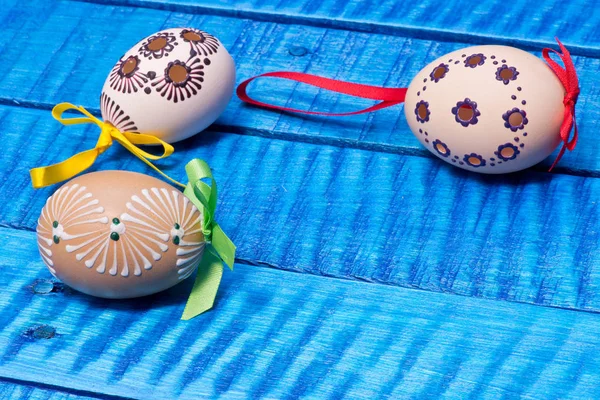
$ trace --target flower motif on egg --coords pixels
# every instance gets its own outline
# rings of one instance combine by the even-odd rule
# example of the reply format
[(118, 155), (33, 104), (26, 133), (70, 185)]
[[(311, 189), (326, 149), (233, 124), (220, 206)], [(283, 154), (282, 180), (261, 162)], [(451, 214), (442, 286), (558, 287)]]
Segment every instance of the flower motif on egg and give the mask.
[(206, 56), (211, 55), (216, 53), (219, 47), (219, 43), (216, 38), (209, 34), (205, 32), (201, 31), (197, 29), (183, 29), (179, 35), (184, 42), (189, 43), (191, 48), (190, 53), (192, 57), (198, 54)]
[(101, 215), (105, 210), (87, 189), (85, 186), (75, 185), (63, 186), (48, 199), (41, 213), (38, 223), (37, 232), (38, 246), (44, 262), (52, 274), (56, 274), (54, 267), (52, 247), (61, 243), (83, 238), (84, 242), (88, 243), (91, 235), (98, 235), (103, 229), (93, 229), (81, 234), (71, 234), (67, 232), (70, 228), (80, 225), (108, 224), (108, 218)]
[(103, 92), (100, 98), (102, 116), (103, 114), (105, 121), (110, 123), (121, 132), (137, 132), (138, 130), (134, 121), (126, 114), (122, 108)]
[[(205, 245), (204, 241), (190, 240), (191, 235), (201, 233), (201, 213), (184, 195), (175, 190), (153, 188), (141, 190), (141, 193), (132, 195), (131, 201), (126, 204), (127, 212), (111, 218), (105, 215), (105, 210), (84, 186), (76, 184), (64, 186), (48, 199), (38, 222), (38, 246), (44, 262), (54, 275), (53, 246), (63, 245), (66, 252), (72, 254), (77, 262), (81, 262), (89, 269), (94, 268), (97, 273), (126, 277), (131, 275), (141, 276), (144, 270), (152, 270), (153, 263), (160, 260), (171, 244), (177, 246), (176, 254), (177, 258), (176, 264), (179, 280), (185, 279), (194, 271), (202, 256)], [(75, 234), (69, 234), (76, 225), (89, 226), (89, 230)]]
[(484, 64), (487, 57), (482, 54), (483, 53), (479, 53), (477, 54), (473, 54), (467, 57), (464, 62), (466, 68), (467, 67), (474, 68), (478, 66), (480, 66)]
[(434, 68), (430, 75), (431, 80), (435, 83), (439, 82), (440, 80), (444, 78), (449, 71), (449, 67), (447, 64), (441, 63), (441, 64)]
[(504, 126), (514, 132), (520, 129), (524, 129), (524, 126), (529, 122), (526, 116), (526, 112), (517, 108), (512, 108), (514, 109), (508, 111), (502, 115), (504, 121)]
[[(150, 240), (159, 245), (162, 251), (167, 251), (169, 242), (178, 247), (176, 253), (179, 257), (176, 264), (180, 280), (188, 277), (194, 270), (202, 256), (205, 242), (187, 241), (185, 237), (201, 232), (201, 215), (197, 208), (187, 198), (178, 191), (164, 189), (153, 188), (141, 190), (141, 195), (133, 195), (126, 205), (129, 212), (121, 215), (121, 219), (134, 231), (133, 239), (137, 236)], [(163, 243), (155, 240), (147, 235), (153, 235)], [(156, 259), (156, 252), (151, 255)], [(140, 240), (136, 241), (143, 246)]]
[(177, 44), (175, 35), (170, 32), (161, 32), (147, 38), (142, 44), (138, 50), (138, 53), (144, 57), (150, 59), (154, 58), (159, 59), (169, 54)]
[(202, 87), (201, 83), (204, 81), (204, 66), (201, 59), (192, 57), (186, 62), (178, 60), (169, 63), (165, 69), (163, 77), (156, 80), (151, 84), (161, 96), (176, 103), (197, 94)]
[(516, 80), (519, 73), (515, 67), (509, 67), (505, 64), (504, 64), (500, 67), (498, 67), (495, 76), (496, 76), (496, 80), (501, 81), (506, 85), (507, 85), (512, 81)]
[(477, 167), (482, 167), (486, 165), (486, 161), (482, 156), (475, 153), (470, 153), (472, 154), (465, 154), (463, 160), (466, 164), (472, 167), (479, 168)]
[(140, 71), (141, 60), (136, 56), (130, 56), (125, 59), (122, 59), (114, 66), (109, 75), (109, 84), (112, 89), (124, 93), (129, 93), (136, 92), (144, 86), (152, 77), (145, 74)]
[(512, 160), (516, 158), (520, 153), (519, 148), (516, 146), (510, 143), (505, 143), (507, 144), (500, 145), (495, 153), (501, 160), (506, 161)]
[(432, 144), (434, 149), (435, 149), (438, 154), (444, 157), (449, 157), (451, 154), (451, 152), (447, 145), (438, 139), (436, 139)]
[(428, 121), (430, 116), (429, 103), (426, 101), (421, 100), (416, 104), (415, 111), (414, 111), (418, 122), (424, 123)]
[(478, 118), (481, 114), (477, 107), (477, 103), (467, 98), (463, 100), (456, 103), (456, 106), (451, 109), (451, 113), (455, 115), (455, 121), (459, 123), (464, 127), (468, 127), (469, 125), (473, 125), (478, 123)]

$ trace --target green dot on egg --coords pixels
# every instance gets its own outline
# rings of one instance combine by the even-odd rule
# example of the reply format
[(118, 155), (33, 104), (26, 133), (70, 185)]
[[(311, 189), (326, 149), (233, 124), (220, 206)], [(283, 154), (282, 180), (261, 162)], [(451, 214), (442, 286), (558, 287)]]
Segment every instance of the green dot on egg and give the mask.
[(114, 225), (116, 225), (120, 224), (120, 220), (117, 218), (112, 218), (114, 219), (112, 221)]
[(57, 228), (59, 224), (58, 221), (54, 221), (52, 224), (53, 227), (56, 228)]
[(56, 235), (54, 235), (53, 238), (53, 240), (55, 244), (59, 244), (60, 240), (60, 238)]
[(180, 225), (177, 223), (175, 223), (174, 226), (174, 228), (178, 230), (179, 228), (180, 230)]
[(180, 240), (179, 236), (175, 236), (173, 239), (173, 243), (176, 245), (179, 245), (180, 241)]
[(112, 232), (110, 236), (111, 239), (115, 241), (118, 241), (120, 237), (118, 233), (116, 232)]

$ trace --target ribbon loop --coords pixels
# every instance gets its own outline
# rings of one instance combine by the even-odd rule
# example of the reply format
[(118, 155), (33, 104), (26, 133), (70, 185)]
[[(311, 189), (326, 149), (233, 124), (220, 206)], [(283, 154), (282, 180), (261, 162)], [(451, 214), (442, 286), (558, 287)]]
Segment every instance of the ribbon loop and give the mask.
[[(101, 130), (98, 140), (94, 148), (79, 153), (59, 163), (49, 166), (33, 168), (30, 172), (33, 188), (40, 188), (64, 181), (84, 171), (93, 165), (98, 156), (107, 150), (115, 140), (132, 153), (142, 161), (165, 178), (182, 187), (186, 186), (168, 177), (148, 160), (158, 160), (170, 156), (174, 151), (173, 146), (151, 135), (127, 132), (121, 132), (109, 122), (104, 122), (94, 116), (82, 106), (76, 106), (70, 103), (60, 103), (53, 108), (52, 116), (64, 125), (89, 124), (96, 124)], [(154, 155), (141, 149), (135, 145), (151, 145), (154, 144), (163, 146), (163, 155)], [(86, 117), (63, 118), (63, 114), (70, 110), (76, 111)]]
[[(543, 57), (562, 84), (565, 90), (565, 96), (563, 100), (564, 108), (563, 122), (560, 128), (560, 138), (563, 143), (560, 152), (548, 171), (552, 171), (564, 154), (566, 150), (572, 151), (576, 146), (578, 138), (578, 131), (575, 118), (575, 108), (580, 92), (578, 77), (572, 60), (569, 52), (559, 40), (555, 38), (560, 48), (561, 52), (548, 48), (543, 48), (542, 53)], [(563, 63), (565, 68), (562, 67), (550, 57), (550, 52), (557, 54)], [(573, 135), (570, 134), (573, 129)]]
[[(203, 231), (207, 245), (205, 253), (199, 266), (192, 292), (185, 307), (182, 319), (188, 320), (212, 308), (222, 275), (223, 263), (233, 270), (236, 247), (214, 220), (217, 203), (217, 186), (209, 166), (205, 161), (198, 159), (189, 161), (185, 168), (189, 181), (183, 194), (203, 213)], [(210, 186), (201, 180), (207, 178), (211, 180)]]
[[(101, 127), (103, 122), (87, 111), (84, 107), (80, 106), (76, 106), (68, 102), (64, 102), (56, 105), (52, 111), (52, 116), (64, 125), (71, 125), (87, 123), (94, 123)], [(86, 116), (87, 118), (78, 117), (72, 118), (62, 118), (63, 113), (70, 110), (75, 110)]]
[[(407, 90), (406, 88), (386, 88), (375, 86), (352, 83), (326, 78), (304, 73), (290, 72), (270, 72), (248, 79), (240, 84), (235, 92), (241, 100), (250, 104), (266, 108), (298, 113), (313, 115), (340, 116), (347, 116), (365, 113), (389, 107), (404, 102)], [(252, 99), (247, 93), (247, 87), (254, 80), (261, 77), (270, 77), (286, 79), (311, 85), (319, 88), (357, 97), (382, 101), (379, 103), (361, 110), (343, 113), (334, 113), (307, 111), (291, 108), (273, 105)]]

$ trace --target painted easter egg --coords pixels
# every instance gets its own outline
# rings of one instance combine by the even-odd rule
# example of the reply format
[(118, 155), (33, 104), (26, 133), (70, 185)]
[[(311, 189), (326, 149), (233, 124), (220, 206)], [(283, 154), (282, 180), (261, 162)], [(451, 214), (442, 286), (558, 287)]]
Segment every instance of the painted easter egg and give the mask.
[(109, 73), (103, 87), (100, 99), (102, 118), (123, 132), (135, 132), (153, 135), (169, 143), (176, 142), (187, 138), (203, 130), (216, 120), (226, 107), (232, 95), (235, 82), (235, 68), (233, 59), (217, 38), (203, 31), (192, 28), (178, 28), (160, 31), (142, 40), (122, 56)]
[(75, 289), (94, 296), (109, 298), (131, 298), (155, 293), (167, 289), (191, 275), (197, 267), (203, 255), (205, 242), (202, 232), (202, 214), (180, 191), (157, 179), (143, 174), (123, 171), (103, 171), (82, 175), (66, 183), (49, 198), (42, 210), (37, 227), (38, 246), (42, 259), (53, 275)]
[(412, 132), (425, 147), (441, 159), (464, 169), (491, 174), (518, 171), (534, 165), (549, 156), (560, 142), (560, 129), (563, 118), (565, 90), (555, 74), (544, 61), (527, 52), (512, 47), (491, 45), (465, 48), (445, 55), (434, 61), (419, 72), (409, 86), (405, 101), (405, 115)]

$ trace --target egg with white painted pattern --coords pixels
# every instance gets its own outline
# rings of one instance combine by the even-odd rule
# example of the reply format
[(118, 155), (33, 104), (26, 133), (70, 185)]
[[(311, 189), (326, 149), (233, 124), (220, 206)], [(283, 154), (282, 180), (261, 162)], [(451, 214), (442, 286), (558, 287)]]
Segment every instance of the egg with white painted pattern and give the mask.
[(146, 37), (124, 54), (111, 70), (104, 84), (100, 98), (102, 118), (123, 132), (136, 132), (155, 136), (169, 143), (176, 142), (187, 138), (203, 130), (215, 121), (224, 110), (232, 97), (235, 81), (235, 67), (233, 59), (217, 38), (199, 29), (191, 28), (176, 28), (163, 30)]
[(467, 170), (492, 174), (512, 172), (527, 168), (543, 160), (551, 154), (560, 142), (560, 128), (563, 121), (565, 89), (555, 74), (543, 60), (527, 52), (512, 47), (488, 45), (465, 48), (447, 54), (432, 62), (418, 73), (408, 88), (405, 100), (405, 114), (412, 132), (425, 147), (439, 158), (451, 164)]
[(85, 174), (75, 178), (62, 186), (48, 199), (41, 212), (37, 227), (37, 243), (43, 261), (54, 276), (75, 289), (90, 295), (106, 298), (130, 298), (153, 294), (171, 287), (191, 275), (197, 267), (203, 255), (205, 243), (202, 227), (202, 214), (182, 192), (155, 178), (142, 174), (124, 171), (102, 171)]

